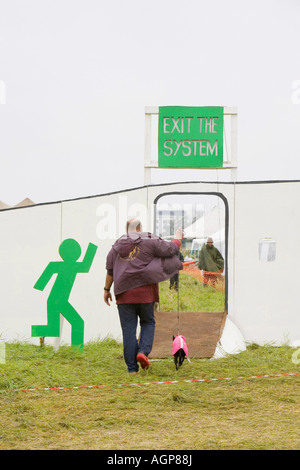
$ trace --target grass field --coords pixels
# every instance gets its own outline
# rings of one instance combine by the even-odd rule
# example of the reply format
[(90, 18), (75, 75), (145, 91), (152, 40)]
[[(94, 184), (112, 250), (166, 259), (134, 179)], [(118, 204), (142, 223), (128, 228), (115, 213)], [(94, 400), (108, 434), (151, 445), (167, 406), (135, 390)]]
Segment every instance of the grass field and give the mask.
[(245, 352), (217, 360), (191, 359), (191, 365), (186, 361), (177, 373), (171, 358), (160, 361), (153, 361), (151, 369), (132, 376), (127, 373), (122, 356), (122, 346), (111, 339), (86, 344), (83, 353), (64, 346), (55, 352), (49, 345), (43, 347), (20, 343), (6, 344), (6, 363), (0, 365), (0, 449), (95, 449), (134, 450), (252, 449), (300, 449), (299, 427), (300, 423), (300, 376), (247, 379), (237, 379), (229, 381), (130, 386), (74, 390), (11, 392), (10, 389), (109, 384), (134, 384), (144, 382), (242, 376), (294, 372), (299, 372), (300, 367), (292, 362), (293, 349), (286, 346), (280, 347), (249, 345)]
[(160, 310), (164, 312), (185, 312), (217, 312), (224, 311), (225, 305), (225, 292), (217, 290), (209, 285), (204, 288), (201, 282), (191, 276), (181, 272), (179, 278), (179, 290), (169, 289), (170, 281), (161, 282), (159, 287), (160, 297)]

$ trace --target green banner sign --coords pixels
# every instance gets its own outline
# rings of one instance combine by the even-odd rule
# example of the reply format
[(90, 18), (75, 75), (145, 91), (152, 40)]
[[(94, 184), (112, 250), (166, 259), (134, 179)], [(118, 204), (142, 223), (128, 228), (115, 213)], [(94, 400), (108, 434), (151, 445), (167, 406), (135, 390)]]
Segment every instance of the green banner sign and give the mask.
[(170, 107), (159, 107), (158, 142), (158, 167), (183, 167), (187, 168), (214, 167), (223, 167), (223, 107), (180, 107), (170, 106)]

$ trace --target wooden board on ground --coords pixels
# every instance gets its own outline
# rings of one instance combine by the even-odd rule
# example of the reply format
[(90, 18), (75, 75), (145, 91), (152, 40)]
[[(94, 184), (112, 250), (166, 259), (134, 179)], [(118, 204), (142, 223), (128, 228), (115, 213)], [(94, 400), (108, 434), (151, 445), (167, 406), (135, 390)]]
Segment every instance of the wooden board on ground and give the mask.
[(172, 356), (172, 347), (173, 335), (181, 334), (186, 337), (190, 358), (208, 358), (213, 357), (217, 344), (222, 334), (226, 318), (226, 312), (159, 312), (155, 312), (156, 327), (153, 348), (149, 358), (164, 358)]

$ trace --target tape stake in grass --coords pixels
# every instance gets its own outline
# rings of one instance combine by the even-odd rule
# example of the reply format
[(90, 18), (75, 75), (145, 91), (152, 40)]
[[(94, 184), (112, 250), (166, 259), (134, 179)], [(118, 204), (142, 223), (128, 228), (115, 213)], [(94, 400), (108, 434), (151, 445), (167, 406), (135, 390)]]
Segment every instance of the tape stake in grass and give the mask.
[(6, 360), (6, 347), (5, 342), (0, 339), (0, 364), (5, 364)]

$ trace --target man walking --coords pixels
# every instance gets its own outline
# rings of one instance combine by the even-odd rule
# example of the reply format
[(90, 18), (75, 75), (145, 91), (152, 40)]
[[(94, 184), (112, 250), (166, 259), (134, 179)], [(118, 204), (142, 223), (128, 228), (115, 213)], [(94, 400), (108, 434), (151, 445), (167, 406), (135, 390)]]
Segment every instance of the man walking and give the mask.
[[(139, 363), (143, 369), (148, 368), (150, 364), (148, 357), (152, 348), (155, 329), (154, 308), (155, 302), (159, 302), (159, 294), (158, 283), (168, 279), (182, 268), (182, 264), (177, 256), (181, 245), (182, 231), (178, 229), (173, 242), (166, 242), (157, 236), (147, 232), (142, 232), (142, 226), (140, 221), (136, 219), (130, 219), (126, 226), (126, 234), (116, 241), (107, 255), (106, 266), (107, 272), (104, 290), (104, 301), (109, 306), (112, 299), (110, 289), (113, 283), (115, 296), (119, 314), (123, 337), (124, 359), (130, 374), (138, 373)], [(140, 321), (141, 329), (139, 343), (136, 336), (138, 317)]]
[(217, 280), (217, 277), (223, 272), (224, 268), (224, 259), (222, 255), (218, 249), (213, 245), (213, 239), (210, 237), (208, 237), (206, 245), (204, 244), (200, 252), (199, 257), (199, 261), (198, 265), (200, 270), (203, 270), (204, 283), (203, 285), (205, 288), (207, 284), (214, 286)]

